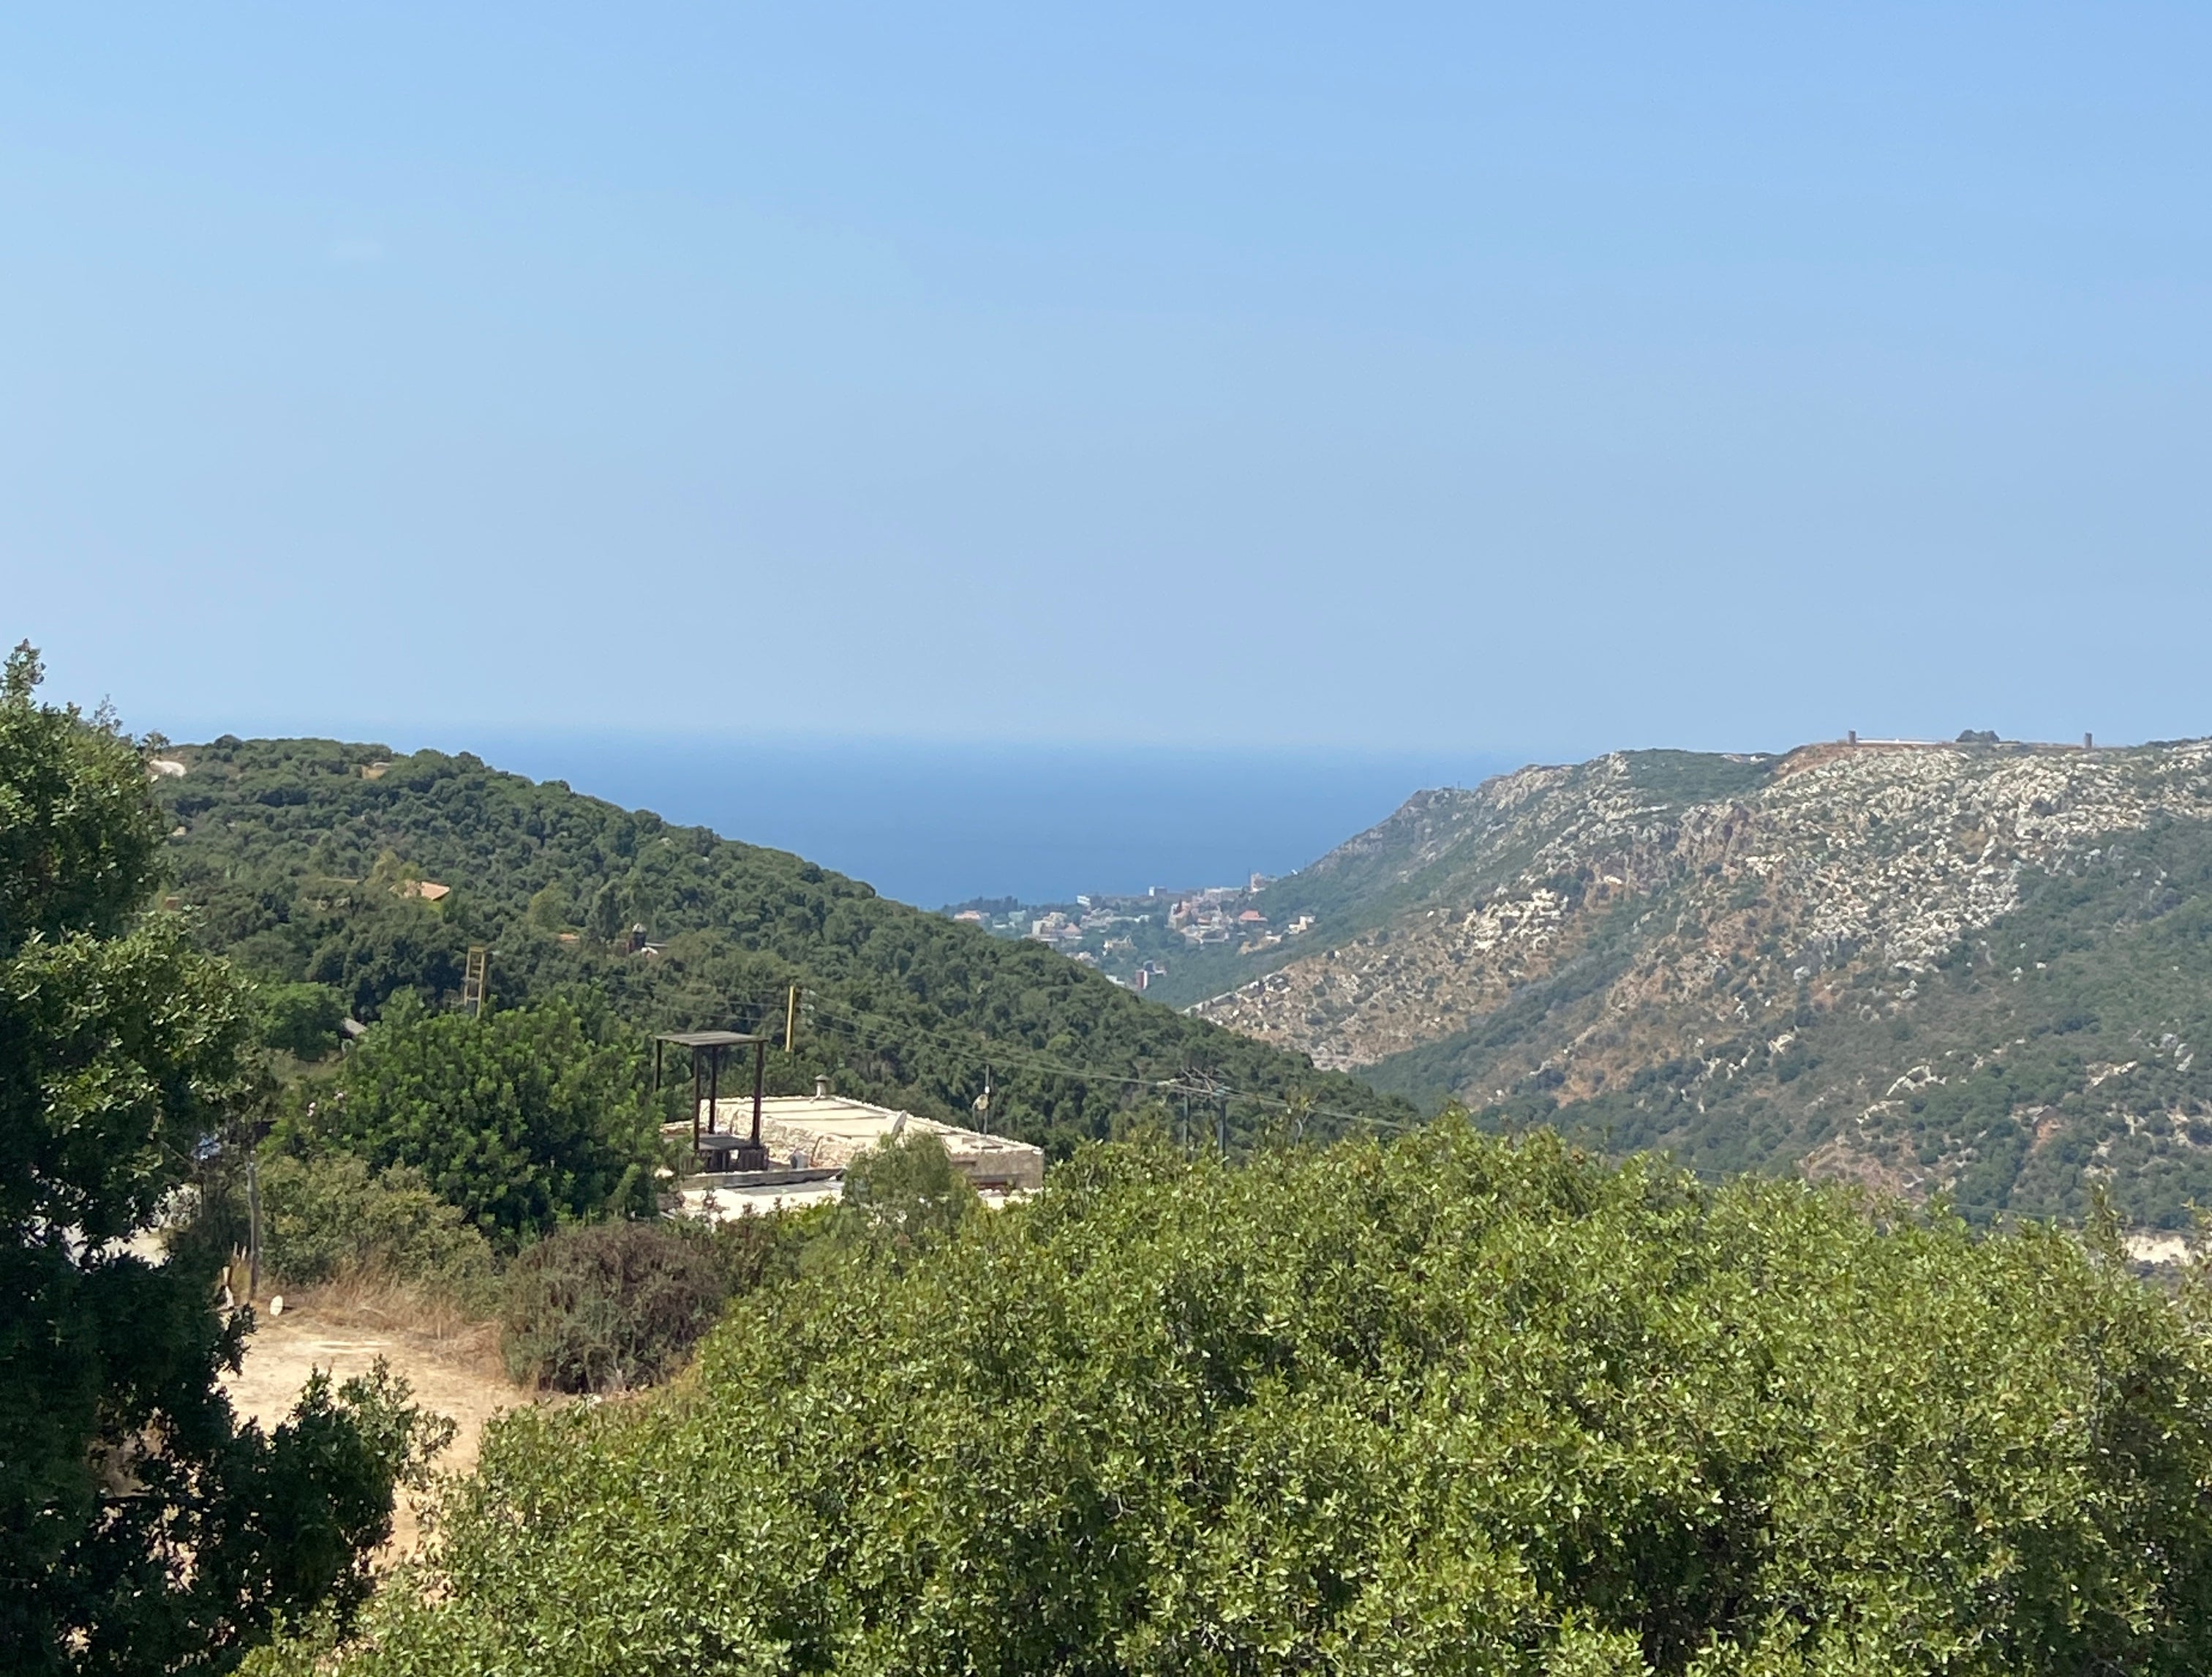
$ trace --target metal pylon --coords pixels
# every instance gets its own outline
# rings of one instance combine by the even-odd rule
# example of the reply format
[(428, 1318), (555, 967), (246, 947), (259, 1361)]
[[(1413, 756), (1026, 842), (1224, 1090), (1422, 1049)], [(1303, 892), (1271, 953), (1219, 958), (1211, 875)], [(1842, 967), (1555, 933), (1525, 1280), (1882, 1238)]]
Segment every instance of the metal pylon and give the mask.
[(470, 946), (467, 953), (462, 994), (462, 1005), (474, 1015), (480, 1015), (487, 991), (488, 966), (488, 950), (485, 945)]

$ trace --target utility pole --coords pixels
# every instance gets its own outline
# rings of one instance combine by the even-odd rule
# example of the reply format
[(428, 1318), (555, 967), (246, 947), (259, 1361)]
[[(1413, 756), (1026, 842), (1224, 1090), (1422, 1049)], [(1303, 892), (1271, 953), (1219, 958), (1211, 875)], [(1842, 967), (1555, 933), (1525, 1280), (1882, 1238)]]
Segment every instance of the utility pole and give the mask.
[(246, 1180), (248, 1220), (246, 1302), (251, 1305), (260, 1293), (264, 1232), (264, 1217), (258, 1183), (258, 1149), (273, 1127), (265, 1110), (259, 1113), (245, 1126), (241, 1138), (246, 1147)]
[(802, 985), (793, 984), (789, 986), (787, 1002), (786, 1034), (783, 1046), (787, 1054), (795, 1052), (796, 1034)]
[(1216, 1138), (1218, 1150), (1225, 1155), (1227, 1093), (1211, 1072), (1194, 1070), (1187, 1066), (1176, 1082), (1182, 1102), (1182, 1141), (1187, 1156), (1193, 1150), (1193, 1138), (1191, 1106), (1194, 1095), (1203, 1101), (1211, 1101), (1217, 1106)]
[(258, 1172), (256, 1150), (248, 1150), (246, 1168), (249, 1218), (249, 1272), (248, 1304), (258, 1296), (262, 1245), (262, 1223), (260, 1202), (258, 1189)]
[[(765, 1050), (766, 1040), (764, 1035), (756, 1040), (756, 1062), (752, 1106), (751, 1148), (754, 1155), (758, 1155), (762, 1145), (761, 1140), (763, 1102)], [(762, 1168), (762, 1165), (755, 1164), (745, 1168)]]

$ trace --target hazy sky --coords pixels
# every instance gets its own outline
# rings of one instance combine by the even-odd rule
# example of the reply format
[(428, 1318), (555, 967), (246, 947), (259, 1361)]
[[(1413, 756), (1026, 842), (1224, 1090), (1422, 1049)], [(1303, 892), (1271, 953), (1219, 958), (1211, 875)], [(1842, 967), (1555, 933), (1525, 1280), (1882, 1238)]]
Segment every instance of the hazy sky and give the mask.
[(0, 631), (46, 649), (53, 688), (175, 734), (600, 729), (1465, 749), (1564, 755), (1627, 744), (1775, 747), (1844, 730), (2121, 739), (2211, 733), (2212, 8), (852, 6), (466, 6), (14, 8), (0, 24)]

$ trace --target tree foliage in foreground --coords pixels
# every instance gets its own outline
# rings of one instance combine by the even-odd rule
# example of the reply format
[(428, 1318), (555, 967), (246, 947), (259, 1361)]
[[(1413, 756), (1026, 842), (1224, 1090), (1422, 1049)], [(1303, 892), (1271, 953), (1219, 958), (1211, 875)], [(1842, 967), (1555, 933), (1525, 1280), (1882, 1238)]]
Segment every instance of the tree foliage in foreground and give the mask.
[(2212, 1665), (2212, 1376), (2197, 1294), (2167, 1302), (2071, 1237), (2037, 1228), (1983, 1238), (1955, 1222), (1889, 1221), (1834, 1192), (1749, 1180), (1712, 1190), (1644, 1162), (1604, 1168), (1543, 1137), (1514, 1144), (1445, 1123), (1395, 1143), (1266, 1156), (1237, 1170), (1136, 1143), (1083, 1150), (1027, 1206), (959, 1221), (926, 1249), (767, 1290), (740, 1305), (704, 1349), (697, 1377), (652, 1402), (515, 1414), (493, 1430), (427, 1576), (385, 1591), (343, 1670), (356, 1677), (424, 1673), (1431, 1673), (2199, 1672)]
[(223, 1322), (210, 1307), (209, 1271), (182, 1261), (155, 1265), (129, 1250), (208, 1138), (233, 1116), (246, 1092), (246, 997), (222, 963), (191, 949), (174, 919), (143, 914), (155, 884), (160, 832), (137, 750), (106, 722), (36, 702), (36, 657), (18, 647), (0, 680), (0, 1668), (14, 1674), (227, 1670), (277, 1614), (354, 1603), (368, 1589), (367, 1554), (388, 1534), (394, 1474), (403, 1469), (417, 1418), (392, 1383), (312, 1388), (291, 1420), (270, 1435), (237, 1424), (216, 1376), (238, 1362), (243, 1321)]

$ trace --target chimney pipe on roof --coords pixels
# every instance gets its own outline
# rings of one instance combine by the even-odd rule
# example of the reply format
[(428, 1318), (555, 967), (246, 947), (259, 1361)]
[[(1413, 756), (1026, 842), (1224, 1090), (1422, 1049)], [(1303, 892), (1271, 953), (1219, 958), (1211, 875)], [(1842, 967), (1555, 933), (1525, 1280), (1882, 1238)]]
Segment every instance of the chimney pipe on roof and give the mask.
[(830, 1078), (826, 1076), (817, 1076), (815, 1080), (815, 1100), (825, 1100), (830, 1098)]

